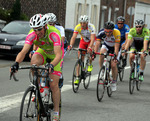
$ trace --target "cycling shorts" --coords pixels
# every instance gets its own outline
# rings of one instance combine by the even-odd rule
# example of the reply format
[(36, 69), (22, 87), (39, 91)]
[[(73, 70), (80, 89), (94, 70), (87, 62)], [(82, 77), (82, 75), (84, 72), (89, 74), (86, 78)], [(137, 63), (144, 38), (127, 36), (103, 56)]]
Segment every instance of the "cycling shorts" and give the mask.
[[(38, 48), (34, 54), (37, 54), (41, 56), (43, 60), (42, 65), (46, 64), (47, 63), (46, 60), (47, 58), (51, 59), (51, 61), (55, 58), (51, 56), (53, 55), (46, 54), (43, 49), (39, 48)], [(61, 60), (54, 68), (54, 72), (52, 74), (56, 75), (61, 76), (61, 70), (63, 63), (63, 59), (61, 59)]]
[(104, 43), (103, 44), (101, 48), (102, 50), (103, 48), (107, 50), (108, 53), (114, 53), (114, 47), (111, 47)]
[(82, 40), (80, 40), (79, 47), (81, 49), (87, 49), (89, 44), (90, 44), (90, 40), (89, 42), (86, 42)]
[(133, 41), (133, 42), (131, 46), (130, 51), (139, 51), (143, 50), (143, 42), (145, 41)]

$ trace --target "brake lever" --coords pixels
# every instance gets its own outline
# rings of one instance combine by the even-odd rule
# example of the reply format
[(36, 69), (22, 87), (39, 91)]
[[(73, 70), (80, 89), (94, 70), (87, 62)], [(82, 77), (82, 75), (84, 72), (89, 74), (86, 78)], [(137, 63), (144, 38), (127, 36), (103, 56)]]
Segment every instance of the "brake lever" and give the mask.
[(14, 72), (12, 71), (11, 71), (10, 76), (10, 80), (11, 80), (13, 76), (14, 81), (19, 81), (16, 77)]

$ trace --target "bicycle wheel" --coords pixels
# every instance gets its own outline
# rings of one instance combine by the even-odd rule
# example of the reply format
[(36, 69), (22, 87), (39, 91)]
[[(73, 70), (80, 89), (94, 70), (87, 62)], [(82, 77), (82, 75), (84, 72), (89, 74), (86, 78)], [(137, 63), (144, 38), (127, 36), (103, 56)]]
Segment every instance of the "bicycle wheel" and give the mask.
[(88, 72), (89, 59), (87, 59), (84, 71), (84, 77), (83, 84), (85, 89), (87, 89), (89, 87), (91, 76), (91, 72)]
[(129, 86), (129, 90), (130, 94), (133, 94), (135, 83), (134, 77), (131, 75), (133, 74), (135, 65), (133, 61), (132, 64), (130, 74)]
[(104, 82), (105, 76), (104, 78), (105, 68), (104, 66), (100, 69), (97, 82), (97, 98), (99, 102), (101, 101), (104, 95), (105, 87)]
[(120, 61), (118, 65), (118, 69), (119, 77), (120, 81), (123, 81), (124, 73), (123, 60), (122, 56), (121, 55)]
[[(73, 90), (76, 94), (77, 92), (78, 91), (81, 80), (81, 65), (80, 61), (77, 61), (74, 67), (74, 69), (72, 79), (72, 84)], [(76, 78), (78, 77), (79, 83), (77, 84), (75, 84)], [(78, 75), (77, 74), (78, 71)]]
[[(111, 83), (112, 83), (112, 80), (110, 80), (110, 78), (112, 78), (109, 71), (109, 73), (107, 73), (107, 95), (108, 95), (108, 97), (111, 97), (112, 94)], [(108, 80), (109, 79), (109, 80)]]
[(35, 96), (35, 92), (33, 88), (34, 87), (29, 87), (25, 92), (22, 99), (20, 110), (20, 121), (32, 121), (30, 120), (35, 121), (39, 121), (39, 117), (40, 118), (38, 114), (39, 114), (39, 111), (35, 104), (35, 98), (34, 100)]

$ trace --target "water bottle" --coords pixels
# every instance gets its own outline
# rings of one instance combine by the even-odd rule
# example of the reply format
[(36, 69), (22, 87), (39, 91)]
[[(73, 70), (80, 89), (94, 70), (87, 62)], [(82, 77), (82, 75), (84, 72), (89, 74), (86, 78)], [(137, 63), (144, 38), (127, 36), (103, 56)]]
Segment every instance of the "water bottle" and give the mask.
[(46, 85), (45, 87), (41, 87), (40, 91), (41, 95), (43, 101), (46, 102), (48, 101), (48, 93), (49, 89)]

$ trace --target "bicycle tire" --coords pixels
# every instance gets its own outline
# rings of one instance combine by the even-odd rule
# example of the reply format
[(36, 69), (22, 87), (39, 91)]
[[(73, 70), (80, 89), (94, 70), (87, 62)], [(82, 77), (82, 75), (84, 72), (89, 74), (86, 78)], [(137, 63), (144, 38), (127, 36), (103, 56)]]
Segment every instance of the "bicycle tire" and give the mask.
[(135, 81), (134, 78), (132, 80), (131, 76), (132, 72), (134, 72), (135, 63), (133, 61), (132, 64), (130, 74), (129, 86), (129, 90), (130, 94), (133, 94), (135, 85)]
[[(111, 82), (112, 80), (110, 80), (110, 77), (111, 75), (110, 75), (110, 72), (109, 73), (107, 73), (107, 81), (109, 82), (107, 83), (107, 95), (108, 95), (108, 97), (111, 97), (112, 96)], [(109, 77), (109, 78), (108, 77)], [(109, 79), (109, 80), (108, 79)]]
[[(35, 109), (35, 102), (32, 100), (35, 96), (35, 92), (33, 87), (28, 87), (23, 96), (20, 109), (20, 121), (29, 121), (27, 119), (34, 121), (39, 121), (39, 114), (38, 116), (39, 111), (37, 107), (37, 109)], [(24, 109), (26, 109), (25, 112), (24, 111), (23, 113)]]
[(89, 71), (87, 70), (89, 65), (89, 60), (87, 58), (86, 63), (86, 64), (84, 72), (84, 77), (83, 84), (85, 89), (88, 89), (90, 82), (91, 76), (91, 72), (87, 72)]
[[(74, 93), (77, 93), (80, 85), (81, 79), (81, 72), (82, 70), (80, 61), (78, 60), (75, 65), (74, 68), (72, 79), (72, 85)], [(78, 79), (79, 77), (79, 83), (77, 84), (73, 83), (76, 81), (76, 76), (77, 78), (76, 74), (77, 68), (79, 64), (78, 73), (79, 71)]]
[(104, 95), (105, 90), (104, 81), (105, 76), (104, 78), (105, 67), (104, 66), (100, 69), (97, 82), (97, 89), (96, 94), (97, 92), (97, 98), (100, 103)]
[(120, 81), (123, 81), (124, 73), (123, 60), (123, 59), (121, 55), (120, 62), (118, 65), (118, 69), (119, 77)]

